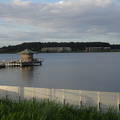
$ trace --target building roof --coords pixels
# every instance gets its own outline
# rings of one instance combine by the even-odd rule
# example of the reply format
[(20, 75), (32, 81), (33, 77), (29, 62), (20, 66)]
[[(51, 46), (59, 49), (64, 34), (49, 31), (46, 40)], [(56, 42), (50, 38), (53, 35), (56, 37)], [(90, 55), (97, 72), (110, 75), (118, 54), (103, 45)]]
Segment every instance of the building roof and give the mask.
[(21, 50), (20, 54), (34, 54), (35, 52), (29, 49), (26, 49), (22, 51)]

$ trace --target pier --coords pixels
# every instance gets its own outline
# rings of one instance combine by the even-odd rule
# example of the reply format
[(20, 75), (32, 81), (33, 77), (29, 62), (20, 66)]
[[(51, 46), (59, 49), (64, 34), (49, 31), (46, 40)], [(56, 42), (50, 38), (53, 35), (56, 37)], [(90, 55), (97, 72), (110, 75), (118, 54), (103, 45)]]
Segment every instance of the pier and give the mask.
[(4, 63), (0, 63), (0, 69), (3, 68), (5, 68), (5, 64)]
[(25, 50), (19, 53), (21, 57), (20, 58), (19, 60), (13, 61), (0, 62), (0, 68), (11, 67), (17, 67), (32, 66), (41, 66), (43, 61), (43, 59), (38, 59), (33, 57), (33, 56), (35, 52), (32, 51), (28, 49), (25, 49)]
[(29, 62), (21, 62), (19, 61), (7, 62), (0, 63), (0, 68), (11, 67), (18, 67), (31, 66), (38, 66), (42, 65), (42, 61), (44, 61), (42, 59), (40, 60)]

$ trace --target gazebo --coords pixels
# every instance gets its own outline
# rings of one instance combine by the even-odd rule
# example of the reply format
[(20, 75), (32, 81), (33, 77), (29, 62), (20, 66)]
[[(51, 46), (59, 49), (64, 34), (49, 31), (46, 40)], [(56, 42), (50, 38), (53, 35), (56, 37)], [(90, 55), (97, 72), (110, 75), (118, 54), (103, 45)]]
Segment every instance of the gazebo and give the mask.
[(29, 49), (25, 49), (25, 50), (20, 52), (20, 56), (21, 56), (20, 60), (23, 62), (33, 62), (34, 61), (34, 57), (33, 56), (35, 52)]

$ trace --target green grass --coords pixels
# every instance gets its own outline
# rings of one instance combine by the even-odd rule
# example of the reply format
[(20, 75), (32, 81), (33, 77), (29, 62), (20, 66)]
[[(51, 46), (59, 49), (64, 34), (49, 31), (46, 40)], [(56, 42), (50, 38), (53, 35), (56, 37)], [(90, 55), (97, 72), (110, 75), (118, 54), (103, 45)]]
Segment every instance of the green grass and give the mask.
[(21, 101), (17, 102), (8, 100), (0, 100), (0, 120), (120, 120), (120, 114), (116, 111), (114, 109), (110, 109), (106, 112), (98, 111), (97, 110), (95, 107), (81, 107), (79, 108), (74, 106), (66, 105), (59, 104), (54, 102), (44, 101), (37, 102), (36, 100), (26, 101)]

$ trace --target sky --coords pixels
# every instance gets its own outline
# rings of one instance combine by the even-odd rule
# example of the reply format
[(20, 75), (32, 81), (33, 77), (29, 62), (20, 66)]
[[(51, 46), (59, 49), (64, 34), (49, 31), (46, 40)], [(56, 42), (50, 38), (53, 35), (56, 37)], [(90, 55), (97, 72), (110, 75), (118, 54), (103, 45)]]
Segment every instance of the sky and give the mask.
[(120, 0), (0, 0), (0, 46), (3, 46), (19, 44), (25, 42), (108, 42), (114, 44), (120, 44)]

